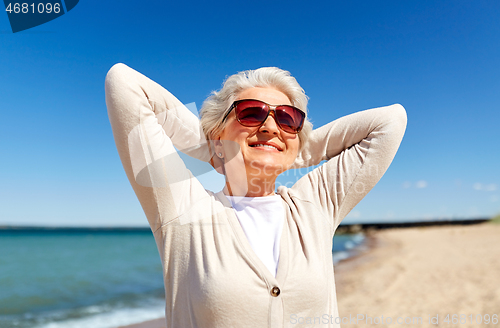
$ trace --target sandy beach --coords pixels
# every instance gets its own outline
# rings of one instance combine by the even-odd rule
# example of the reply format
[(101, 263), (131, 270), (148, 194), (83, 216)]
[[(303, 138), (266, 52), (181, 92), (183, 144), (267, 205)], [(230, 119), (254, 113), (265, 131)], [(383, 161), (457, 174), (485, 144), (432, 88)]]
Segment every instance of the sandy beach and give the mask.
[[(500, 224), (483, 223), (475, 225), (392, 229), (377, 231), (371, 234), (369, 241), (369, 250), (357, 257), (339, 263), (335, 268), (339, 314), (342, 327), (394, 326), (399, 327), (500, 327), (500, 265)], [(140, 324), (127, 326), (127, 328), (165, 328), (163, 318)], [(311, 323), (291, 326), (320, 327), (324, 325)]]

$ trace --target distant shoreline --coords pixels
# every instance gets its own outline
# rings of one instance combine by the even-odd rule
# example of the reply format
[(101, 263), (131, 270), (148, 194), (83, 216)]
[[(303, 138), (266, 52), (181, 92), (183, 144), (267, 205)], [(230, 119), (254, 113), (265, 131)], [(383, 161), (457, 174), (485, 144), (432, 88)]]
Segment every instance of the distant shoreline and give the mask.
[[(454, 219), (427, 221), (411, 221), (389, 222), (341, 224), (336, 230), (336, 234), (342, 234), (363, 232), (367, 232), (377, 230), (395, 228), (423, 227), (432, 226), (455, 225), (462, 225), (479, 224), (491, 220), (491, 218), (476, 218), (472, 219)], [(68, 226), (64, 227), (50, 226), (32, 226), (0, 225), (0, 232), (43, 232), (66, 233), (103, 233), (118, 232), (141, 233), (151, 232), (150, 228), (146, 226), (128, 227), (74, 227)]]
[(444, 220), (424, 221), (385, 222), (379, 223), (369, 223), (347, 224), (342, 224), (336, 229), (336, 234), (353, 233), (387, 229), (396, 228), (426, 227), (437, 226), (460, 225), (470, 225), (483, 223), (491, 220), (491, 218), (486, 218), (464, 219), (448, 219)]

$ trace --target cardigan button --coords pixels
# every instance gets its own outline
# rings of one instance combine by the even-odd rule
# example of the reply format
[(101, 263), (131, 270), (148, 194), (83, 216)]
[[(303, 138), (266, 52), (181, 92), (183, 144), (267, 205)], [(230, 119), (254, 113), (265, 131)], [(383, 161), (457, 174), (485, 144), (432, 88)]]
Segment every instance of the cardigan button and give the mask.
[(280, 293), (280, 289), (277, 287), (273, 287), (271, 291), (271, 295), (274, 297), (277, 297)]

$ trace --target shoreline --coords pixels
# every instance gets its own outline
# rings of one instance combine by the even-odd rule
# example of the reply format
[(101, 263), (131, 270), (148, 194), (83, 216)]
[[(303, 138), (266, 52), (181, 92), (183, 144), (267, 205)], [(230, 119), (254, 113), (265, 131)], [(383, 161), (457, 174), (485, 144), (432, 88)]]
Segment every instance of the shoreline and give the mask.
[[(459, 226), (428, 227), (401, 229), (390, 229), (376, 232), (377, 245), (352, 269), (347, 266), (336, 268), (337, 295), (340, 318), (346, 318), (341, 327), (373, 327), (373, 325), (417, 326), (423, 328), (439, 326), (468, 328), (482, 326), (488, 317), (490, 321), (495, 313), (500, 318), (500, 274), (500, 224), (482, 223), (477, 225)], [(361, 319), (353, 322), (352, 317)], [(482, 318), (483, 324), (478, 323)]]
[[(500, 274), (500, 224), (481, 223), (476, 225), (398, 228), (367, 232), (364, 247), (354, 256), (339, 262), (334, 268), (340, 319), (352, 318), (341, 323), (341, 327), (367, 327), (375, 325), (390, 325), (387, 320), (422, 318), (420, 322), (399, 324), (391, 322), (396, 326), (436, 327), (429, 320), (437, 319), (440, 325), (463, 328), (483, 326), (474, 320), (495, 314), (500, 318)], [(145, 322), (119, 327), (120, 328), (165, 328), (164, 317)], [(452, 314), (468, 316), (461, 324), (452, 324)], [(445, 322), (448, 313), (449, 323)]]

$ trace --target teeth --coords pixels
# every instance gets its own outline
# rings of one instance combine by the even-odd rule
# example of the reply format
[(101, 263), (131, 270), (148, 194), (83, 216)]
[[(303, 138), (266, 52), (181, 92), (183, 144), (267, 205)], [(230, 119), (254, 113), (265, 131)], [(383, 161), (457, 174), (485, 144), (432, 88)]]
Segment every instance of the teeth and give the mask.
[(251, 146), (254, 147), (267, 147), (272, 148), (278, 150), (277, 148), (271, 145), (265, 144), (255, 144)]

